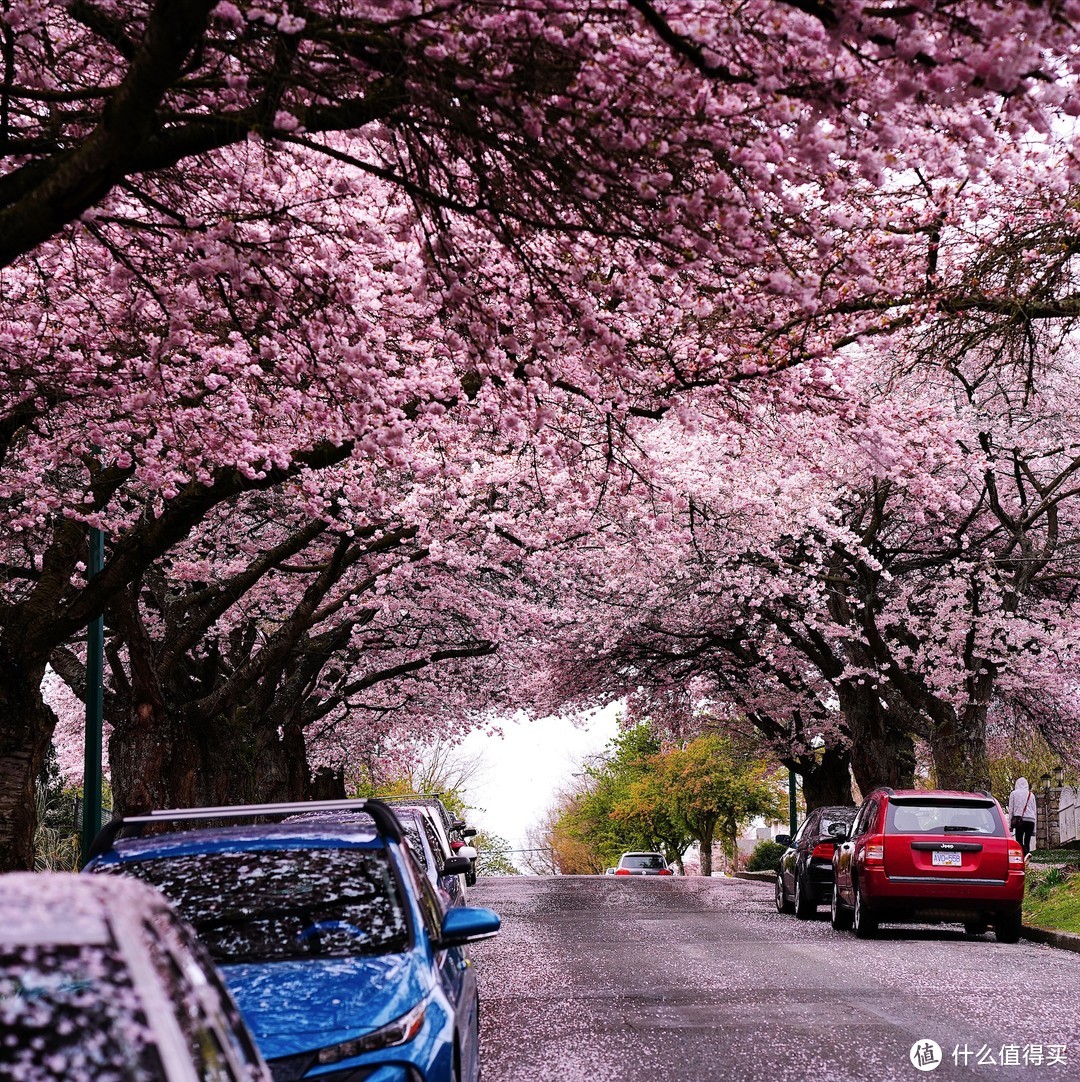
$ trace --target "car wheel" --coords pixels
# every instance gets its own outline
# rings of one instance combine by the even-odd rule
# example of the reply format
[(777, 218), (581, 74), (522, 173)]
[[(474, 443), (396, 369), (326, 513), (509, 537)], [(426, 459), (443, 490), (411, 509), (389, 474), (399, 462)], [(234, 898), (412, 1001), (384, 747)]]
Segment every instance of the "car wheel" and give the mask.
[(1004, 943), (1017, 943), (1021, 937), (1022, 927), (1022, 911), (1018, 909), (1013, 912), (1002, 916), (994, 921), (994, 932), (998, 941)]
[(793, 912), (791, 903), (787, 900), (781, 871), (777, 868), (775, 884), (775, 902), (778, 913), (785, 914)]
[(854, 887), (854, 908), (852, 918), (852, 924), (856, 935), (862, 938), (869, 938), (875, 935), (878, 929), (878, 920), (870, 911), (864, 900), (863, 894), (857, 882)]
[(815, 917), (817, 908), (810, 890), (805, 880), (805, 875), (797, 875), (795, 879), (794, 912), (797, 918), (805, 920)]
[(839, 900), (839, 892), (835, 884), (834, 885), (830, 907), (831, 924), (834, 930), (843, 931), (851, 928), (852, 918), (851, 912)]

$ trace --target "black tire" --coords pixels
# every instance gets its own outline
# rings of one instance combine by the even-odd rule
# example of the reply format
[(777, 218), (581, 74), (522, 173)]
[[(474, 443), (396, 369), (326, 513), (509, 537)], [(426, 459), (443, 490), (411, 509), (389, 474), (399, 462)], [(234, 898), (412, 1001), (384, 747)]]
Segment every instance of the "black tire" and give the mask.
[(795, 878), (794, 913), (798, 919), (807, 920), (816, 916), (817, 909), (812, 890), (806, 882), (805, 874), (801, 875), (797, 874)]
[(852, 914), (841, 902), (838, 890), (834, 882), (833, 892), (830, 907), (830, 916), (833, 929), (837, 931), (844, 931), (850, 929), (852, 924)]
[(793, 907), (786, 897), (786, 893), (783, 882), (783, 876), (778, 867), (776, 874), (775, 887), (775, 903), (778, 914), (789, 914), (793, 911)]
[(861, 938), (871, 938), (878, 932), (878, 919), (868, 907), (858, 884), (854, 883), (854, 907), (852, 917), (852, 926), (857, 936)]
[(983, 921), (965, 921), (964, 926), (965, 935), (974, 936), (982, 936), (987, 930), (987, 924)]
[(994, 930), (996, 938), (1000, 942), (1014, 944), (1020, 940), (1022, 931), (1022, 911), (1018, 909), (1012, 913), (1007, 914), (994, 921)]

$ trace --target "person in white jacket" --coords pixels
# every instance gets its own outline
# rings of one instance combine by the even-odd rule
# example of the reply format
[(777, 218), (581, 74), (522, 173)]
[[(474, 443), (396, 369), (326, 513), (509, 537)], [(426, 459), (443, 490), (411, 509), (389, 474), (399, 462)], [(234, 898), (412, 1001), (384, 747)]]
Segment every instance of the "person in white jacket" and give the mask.
[(1018, 777), (1015, 786), (1008, 799), (1006, 810), (1006, 815), (1013, 830), (1016, 840), (1021, 846), (1025, 855), (1029, 853), (1037, 822), (1037, 808), (1035, 795), (1030, 790), (1026, 778)]

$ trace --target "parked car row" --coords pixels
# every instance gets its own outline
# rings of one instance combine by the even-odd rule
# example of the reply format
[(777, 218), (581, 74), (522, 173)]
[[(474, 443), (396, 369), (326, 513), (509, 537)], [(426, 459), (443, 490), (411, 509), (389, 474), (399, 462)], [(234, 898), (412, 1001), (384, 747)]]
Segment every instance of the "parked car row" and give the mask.
[(812, 916), (820, 905), (828, 903), (834, 930), (853, 929), (860, 937), (874, 936), (881, 922), (961, 923), (969, 934), (982, 934), (991, 926), (1000, 942), (1013, 943), (1020, 939), (1026, 862), (1022, 848), (1012, 837), (1000, 805), (988, 793), (881, 789), (870, 792), (859, 809), (834, 807), (813, 810), (793, 839), (783, 834), (776, 839), (786, 845), (776, 874), (775, 901), (779, 913), (793, 912), (803, 920)]
[[(13, 1053), (26, 1059), (16, 1077), (31, 1079), (228, 1079), (331, 1082), (478, 1079), (478, 992), (465, 945), (495, 935), (501, 922), (495, 912), (463, 904), (468, 856), (444, 856), (432, 816), (369, 799), (157, 812), (113, 822), (101, 832), (83, 876), (0, 876), (0, 903), (7, 912), (30, 913), (15, 929), (0, 929), (0, 1062)], [(16, 898), (33, 900), (20, 911)]]
[(462, 873), (468, 887), (476, 884), (476, 870), (477, 850), (468, 842), (478, 834), (475, 829), (469, 827), (449, 810), (439, 797), (430, 795), (408, 794), (385, 799), (387, 803), (396, 809), (421, 810), (430, 818), (437, 828), (444, 859), (456, 857), (469, 860), (469, 868)]

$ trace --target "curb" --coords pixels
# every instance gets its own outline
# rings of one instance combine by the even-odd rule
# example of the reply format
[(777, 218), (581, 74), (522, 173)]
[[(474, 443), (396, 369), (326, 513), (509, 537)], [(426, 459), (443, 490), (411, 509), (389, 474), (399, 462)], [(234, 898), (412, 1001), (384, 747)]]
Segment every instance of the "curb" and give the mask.
[(774, 882), (775, 878), (775, 871), (745, 872), (741, 871), (734, 873), (734, 877), (754, 881)]
[(1020, 933), (1022, 938), (1054, 947), (1080, 953), (1080, 935), (1032, 926), (1024, 924)]

